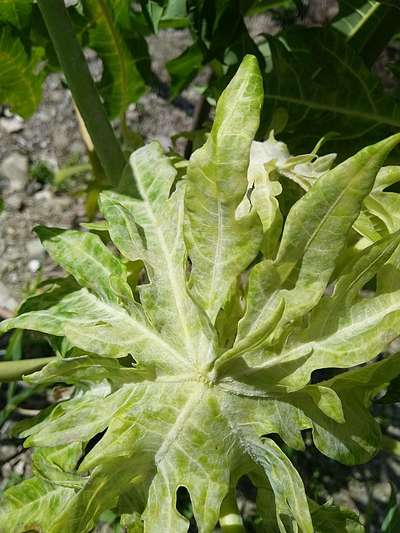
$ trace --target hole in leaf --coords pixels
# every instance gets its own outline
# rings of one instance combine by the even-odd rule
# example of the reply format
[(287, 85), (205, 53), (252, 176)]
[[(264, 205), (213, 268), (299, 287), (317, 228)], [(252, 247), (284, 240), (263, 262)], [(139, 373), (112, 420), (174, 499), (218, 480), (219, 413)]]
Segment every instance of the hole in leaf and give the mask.
[(190, 257), (187, 258), (186, 267), (186, 276), (189, 281), (189, 279), (192, 269), (192, 265), (193, 267)]
[(321, 382), (322, 381), (330, 379), (344, 372), (344, 369), (336, 368), (331, 367), (333, 368), (327, 368), (314, 370), (311, 375), (310, 383), (312, 384), (316, 384)]
[(143, 273), (145, 268), (142, 260), (135, 261), (127, 261), (126, 266), (128, 275), (127, 278), (129, 284), (132, 290), (134, 291), (138, 283), (140, 283), (143, 277)]
[(181, 178), (184, 174), (181, 170), (181, 175), (180, 177), (178, 172), (177, 176), (171, 186), (168, 197), (171, 198), (171, 197), (175, 192), (178, 184), (181, 180)]
[(396, 182), (384, 188), (385, 193), (386, 192), (390, 192), (399, 193), (400, 191), (400, 183), (398, 182)]
[(139, 281), (140, 286), (141, 285), (145, 285), (150, 284), (150, 278), (149, 276), (146, 268), (144, 268), (141, 273)]
[(256, 503), (257, 493), (257, 488), (248, 475), (244, 475), (238, 480), (237, 487), (237, 502), (238, 510), (242, 516), (243, 524), (247, 533), (256, 533), (256, 525), (259, 521), (259, 517), (257, 515)]
[(94, 447), (98, 444), (105, 434), (107, 430), (107, 429), (99, 433), (90, 439), (86, 445), (84, 451), (81, 456), (77, 463), (76, 470), (78, 470), (79, 466), (80, 466), (84, 459)]
[[(244, 497), (248, 500), (252, 502), (256, 501), (257, 492), (257, 488), (252, 482), (250, 478), (246, 475), (244, 475), (238, 480), (237, 487), (237, 494), (240, 504), (240, 499)], [(240, 511), (240, 505), (239, 508)]]
[(370, 297), (374, 296), (376, 291), (377, 286), (376, 281), (376, 275), (375, 275), (365, 283), (361, 288), (359, 292), (359, 296), (363, 298)]
[(278, 433), (270, 433), (263, 435), (262, 438), (267, 438), (273, 441), (281, 448), (285, 447), (286, 445), (284, 441)]
[(138, 365), (137, 361), (131, 353), (126, 356), (118, 359), (120, 366), (126, 368), (131, 368)]
[(279, 180), (286, 194), (279, 196), (279, 202), (282, 214), (285, 218), (287, 216), (292, 206), (303, 196), (304, 192), (300, 186), (296, 183), (282, 175), (280, 175)]
[(198, 533), (198, 529), (196, 523), (193, 513), (192, 504), (191, 500), (190, 495), (186, 487), (181, 486), (177, 488), (176, 499), (176, 508), (179, 513), (187, 519), (189, 520), (190, 524), (188, 531), (190, 533)]

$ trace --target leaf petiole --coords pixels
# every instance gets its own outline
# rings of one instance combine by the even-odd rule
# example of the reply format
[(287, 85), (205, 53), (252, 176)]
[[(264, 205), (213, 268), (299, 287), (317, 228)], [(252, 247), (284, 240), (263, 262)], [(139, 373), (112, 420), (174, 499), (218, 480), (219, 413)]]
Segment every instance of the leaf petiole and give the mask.
[(10, 382), (22, 379), (22, 376), (33, 372), (39, 370), (49, 363), (57, 359), (56, 357), (48, 357), (44, 358), (26, 359), (15, 361), (8, 361), (0, 362), (0, 382)]

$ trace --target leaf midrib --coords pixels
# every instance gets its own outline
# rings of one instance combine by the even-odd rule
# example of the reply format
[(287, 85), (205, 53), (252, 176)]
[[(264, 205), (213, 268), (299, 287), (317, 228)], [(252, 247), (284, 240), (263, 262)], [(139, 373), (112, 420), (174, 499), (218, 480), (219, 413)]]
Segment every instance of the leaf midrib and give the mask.
[(203, 386), (195, 389), (191, 395), (188, 398), (184, 407), (180, 412), (172, 426), (165, 436), (165, 438), (160, 447), (155, 455), (155, 461), (156, 465), (159, 465), (165, 457), (171, 447), (176, 441), (187, 421), (191, 419), (193, 410), (196, 406), (200, 404), (206, 392), (206, 388)]
[(86, 292), (98, 301), (98, 305), (106, 308), (111, 307), (113, 312), (114, 313), (133, 323), (133, 327), (137, 329), (142, 332), (146, 338), (152, 338), (155, 344), (158, 344), (165, 347), (175, 358), (186, 365), (187, 365), (186, 359), (161, 336), (154, 330), (138, 320), (137, 320), (129, 314), (117, 304), (110, 302), (105, 302), (93, 295), (86, 289), (80, 289)]
[(156, 215), (153, 210), (153, 208), (148, 196), (147, 191), (144, 187), (142, 187), (141, 194), (143, 198), (146, 211), (156, 231), (156, 233), (164, 258), (166, 262), (168, 278), (171, 284), (173, 297), (174, 297), (176, 308), (177, 309), (180, 323), (183, 329), (185, 339), (185, 343), (191, 354), (195, 353), (192, 337), (189, 332), (185, 317), (184, 306), (182, 299), (181, 291), (177, 282), (170, 256), (168, 252), (168, 248), (163, 234), (160, 229), (160, 223)]
[[(347, 108), (335, 105), (321, 104), (315, 101), (277, 94), (269, 92), (271, 93), (266, 93), (265, 98), (271, 100), (277, 100), (315, 109), (339, 113), (351, 117), (351, 116), (360, 118), (372, 122), (384, 124), (398, 128), (400, 128), (400, 120), (391, 119), (390, 117), (375, 113), (370, 113), (354, 110), (354, 108), (349, 107)], [(394, 107), (398, 105), (393, 102)]]
[[(125, 61), (123, 56), (123, 52), (121, 42), (118, 35), (116, 31), (112, 20), (105, 4), (103, 0), (98, 0), (100, 10), (103, 18), (109, 30), (109, 34), (113, 40), (116, 52), (112, 55), (116, 56), (119, 64), (121, 77), (122, 95), (121, 94), (122, 101), (121, 103), (123, 107), (126, 103), (125, 101), (128, 90), (128, 80)], [(100, 17), (97, 17), (96, 20), (97, 21)]]

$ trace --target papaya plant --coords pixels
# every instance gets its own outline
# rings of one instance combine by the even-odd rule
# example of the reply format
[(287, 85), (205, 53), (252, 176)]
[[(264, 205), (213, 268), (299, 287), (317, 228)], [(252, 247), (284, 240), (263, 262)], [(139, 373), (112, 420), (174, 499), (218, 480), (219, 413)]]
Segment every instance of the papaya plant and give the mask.
[[(16, 430), (33, 449), (33, 477), (7, 490), (0, 510), (0, 532), (86, 533), (94, 529), (102, 511), (113, 509), (128, 532), (188, 532), (189, 522), (176, 508), (177, 492), (182, 487), (189, 492), (198, 531), (211, 533), (218, 524), (223, 532), (245, 532), (237, 506), (236, 485), (246, 475), (257, 489), (258, 529), (263, 532), (360, 532), (364, 530), (353, 512), (308, 500), (301, 478), (280, 445), (276, 435), (291, 449), (304, 450), (303, 431), (310, 429), (318, 451), (348, 466), (368, 461), (380, 448), (381, 430), (368, 409), (374, 397), (400, 373), (399, 354), (375, 359), (400, 332), (400, 297), (398, 285), (378, 285), (372, 297), (361, 290), (390, 261), (392, 280), (400, 279), (395, 259), (399, 253), (400, 235), (397, 231), (358, 248), (354, 241), (365, 239), (354, 228), (388, 155), (400, 141), (400, 133), (365, 148), (335, 167), (332, 157), (302, 156), (296, 160), (285, 153), (285, 146), (271, 138), (264, 142), (254, 141), (263, 100), (263, 83), (255, 56), (246, 56), (233, 79), (220, 97), (212, 130), (205, 144), (192, 154), (183, 178), (156, 141), (135, 151), (129, 158), (139, 199), (110, 191), (101, 193), (100, 207), (113, 247), (109, 248), (92, 232), (40, 227), (35, 229), (49, 255), (69, 273), (23, 303), (19, 315), (0, 323), (1, 334), (18, 327), (47, 333), (58, 353), (40, 371), (25, 376), (26, 382), (43, 385), (61, 382), (72, 386), (71, 397), (43, 411), (36, 419), (21, 422)], [(281, 211), (282, 187), (293, 181), (303, 183), (307, 191)], [(317, 381), (314, 370), (340, 369), (333, 378)]]

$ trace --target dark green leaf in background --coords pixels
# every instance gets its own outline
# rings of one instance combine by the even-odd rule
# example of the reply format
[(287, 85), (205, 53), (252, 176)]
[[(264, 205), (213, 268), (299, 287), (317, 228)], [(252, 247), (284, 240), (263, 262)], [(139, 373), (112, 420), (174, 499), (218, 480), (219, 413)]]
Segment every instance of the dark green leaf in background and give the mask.
[[(84, 4), (88, 14), (94, 23), (90, 33), (90, 45), (101, 57), (103, 65), (103, 72), (100, 87), (109, 115), (113, 117), (125, 112), (129, 104), (137, 101), (145, 92), (146, 86), (139, 69), (139, 63), (147, 60), (147, 52), (142, 42), (130, 47), (123, 37), (115, 21), (109, 0), (89, 0)], [(119, 14), (123, 13), (120, 9)]]
[(40, 61), (42, 57), (42, 52), (40, 48), (33, 49), (31, 57), (29, 57), (21, 41), (15, 33), (8, 27), (4, 27), (0, 29), (0, 101), (11, 106), (13, 111), (24, 117), (30, 116), (36, 109), (41, 99), (42, 93), (42, 83), (44, 79), (44, 73), (40, 68)]
[(340, 0), (339, 5), (339, 12), (333, 24), (335, 28), (345, 35), (347, 40), (361, 56), (368, 65), (372, 65), (394, 34), (399, 30), (400, 24), (400, 3), (382, 0), (378, 1), (374, 0)]
[(30, 17), (32, 8), (33, 0), (0, 0), (0, 23), (4, 23), (11, 24), (15, 29), (21, 30), (28, 24)]
[(193, 79), (195, 77), (202, 66), (204, 57), (202, 50), (199, 45), (195, 43), (184, 51), (181, 55), (168, 62), (166, 66), (171, 78), (171, 95), (174, 97), (178, 95)]
[(342, 35), (334, 30), (315, 28), (292, 27), (275, 38), (270, 38), (269, 43), (271, 48), (273, 68), (271, 73), (266, 76), (265, 110), (270, 123), (276, 111), (284, 108), (288, 114), (288, 123), (281, 135), (291, 148), (303, 150), (305, 145), (310, 147), (329, 132), (336, 135), (334, 146), (344, 151), (343, 155), (357, 148), (361, 140), (365, 144), (366, 140), (373, 141), (400, 129), (400, 104), (385, 94), (378, 78), (368, 70)]

